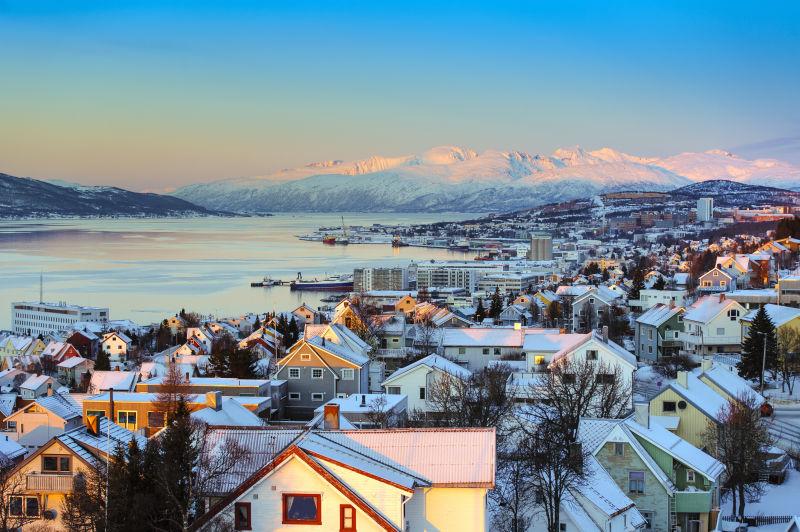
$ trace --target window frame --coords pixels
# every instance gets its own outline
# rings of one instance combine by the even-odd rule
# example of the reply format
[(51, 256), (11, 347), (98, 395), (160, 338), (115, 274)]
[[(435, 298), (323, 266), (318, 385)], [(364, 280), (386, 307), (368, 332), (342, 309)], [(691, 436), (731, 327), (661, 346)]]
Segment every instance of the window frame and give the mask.
[(622, 442), (613, 442), (614, 446), (614, 456), (624, 456), (624, 443)]
[(322, 392), (312, 392), (311, 395), (311, 401), (319, 402), (323, 402), (325, 400), (324, 397), (324, 393)]
[[(252, 530), (252, 511), (251, 502), (234, 502), (234, 530)], [(241, 525), (238, 519), (239, 515), (238, 511), (241, 507), (246, 509), (246, 521)]]
[[(297, 401), (301, 400), (301, 393), (299, 392), (289, 392), (288, 397), (289, 401)], [(292, 397), (295, 396), (296, 394), (296, 397)]]
[[(282, 519), (282, 524), (315, 525), (321, 525), (322, 521), (321, 502), (321, 494), (307, 493), (281, 493)], [(313, 520), (307, 520), (289, 519), (288, 514), (287, 497), (313, 497), (316, 501), (316, 518)]]
[[(646, 475), (644, 471), (628, 471), (628, 492), (635, 494), (645, 494)], [(635, 474), (641, 474), (641, 478), (635, 480), (630, 477)], [(637, 483), (634, 485), (633, 483)]]
[(686, 472), (686, 482), (689, 483), (693, 483), (693, 485), (696, 481), (696, 472), (692, 469), (687, 469)]
[[(349, 504), (340, 504), (340, 519), (339, 532), (356, 532), (357, 530), (356, 510), (354, 506)], [(345, 512), (349, 509), (352, 513), (351, 518), (352, 522), (350, 527), (345, 527)]]
[[(675, 401), (662, 401), (662, 412), (677, 412), (677, 402)], [(672, 407), (667, 409), (667, 405), (670, 405), (671, 403)]]
[[(52, 454), (43, 454), (41, 457), (40, 467), (43, 474), (70, 474), (72, 471), (72, 457), (68, 455)], [(45, 469), (45, 459), (56, 459), (56, 469)], [(62, 460), (67, 459), (68, 469), (62, 469)]]
[[(38, 496), (22, 494), (13, 494), (8, 496), (9, 516), (16, 518), (41, 518), (42, 512), (41, 502)], [(29, 514), (27, 511), (27, 502), (31, 499), (36, 500), (37, 508), (38, 512), (35, 514)], [(14, 499), (20, 499), (20, 514), (13, 513), (11, 510), (11, 501)]]
[[(117, 419), (116, 423), (121, 426), (129, 430), (136, 430), (138, 426), (138, 411), (134, 410), (119, 410), (115, 413), (117, 414)], [(120, 421), (120, 417), (121, 413), (126, 415), (126, 421), (124, 424)], [(134, 414), (134, 423), (130, 424), (130, 414)], [(128, 427), (133, 424), (132, 428)]]
[(350, 381), (355, 379), (355, 375), (354, 370), (353, 368), (342, 368), (341, 373), (341, 379)]
[(322, 368), (312, 368), (311, 373), (311, 378), (316, 380), (320, 380), (324, 378), (324, 372)]
[(387, 395), (401, 395), (401, 386), (387, 386)]
[[(146, 415), (147, 421), (147, 426), (154, 428), (166, 427), (167, 425), (166, 413), (161, 411), (147, 411)], [(163, 419), (163, 424), (159, 425), (155, 425), (151, 424), (151, 414), (160, 414)]]
[(419, 387), (419, 389), (418, 396), (420, 400), (426, 401), (427, 399), (427, 392), (426, 387), (422, 386), (424, 387)]
[[(299, 367), (290, 367), (287, 369), (287, 373), (288, 379), (295, 380), (297, 380), (301, 378), (301, 372)], [(293, 376), (293, 372), (296, 372), (296, 376)]]

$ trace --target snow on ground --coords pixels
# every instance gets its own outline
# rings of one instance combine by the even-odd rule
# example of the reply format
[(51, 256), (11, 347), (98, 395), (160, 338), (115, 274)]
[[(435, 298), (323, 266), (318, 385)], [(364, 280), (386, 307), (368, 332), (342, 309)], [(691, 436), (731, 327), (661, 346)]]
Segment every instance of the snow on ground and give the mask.
[[(785, 482), (780, 485), (767, 484), (764, 493), (758, 502), (747, 502), (745, 506), (745, 516), (786, 516), (796, 514), (800, 512), (798, 505), (800, 498), (800, 472), (792, 469), (788, 471)], [(757, 527), (750, 527), (750, 531), (767, 532), (784, 532), (787, 524), (776, 524)], [(721, 505), (721, 516), (732, 515), (732, 500), (730, 496)]]

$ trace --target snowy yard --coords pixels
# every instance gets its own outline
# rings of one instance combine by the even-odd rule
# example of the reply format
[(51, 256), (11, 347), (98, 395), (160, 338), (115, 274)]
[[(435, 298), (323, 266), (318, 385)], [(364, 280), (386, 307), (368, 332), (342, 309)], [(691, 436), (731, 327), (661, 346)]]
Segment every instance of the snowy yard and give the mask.
[[(748, 502), (745, 507), (745, 516), (779, 516), (800, 514), (800, 472), (792, 469), (788, 472), (785, 483), (778, 485), (767, 485), (766, 490), (758, 502)], [(776, 524), (750, 528), (749, 530), (761, 532), (784, 532), (787, 526), (786, 524)], [(732, 512), (732, 500), (728, 496), (721, 506), (721, 516), (729, 516)], [(720, 520), (719, 530), (733, 530), (736, 526), (722, 526), (722, 521)]]

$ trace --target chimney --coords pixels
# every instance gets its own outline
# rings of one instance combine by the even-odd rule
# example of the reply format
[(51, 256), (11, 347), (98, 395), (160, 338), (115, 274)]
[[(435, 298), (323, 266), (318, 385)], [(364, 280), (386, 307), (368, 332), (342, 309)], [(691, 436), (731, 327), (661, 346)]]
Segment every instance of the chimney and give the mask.
[(323, 412), (323, 430), (339, 430), (340, 426), (339, 422), (340, 408), (339, 404), (325, 404)]
[(213, 391), (205, 393), (206, 399), (206, 405), (216, 411), (220, 411), (222, 407), (222, 391)]
[(362, 394), (361, 401), (361, 407), (365, 407), (366, 405), (366, 395), (364, 394)]
[(115, 419), (114, 404), (114, 391), (113, 386), (111, 387), (109, 391), (109, 419), (113, 421)]
[(719, 296), (719, 303), (723, 303), (725, 300), (725, 295), (724, 293), (720, 293)]
[(609, 330), (608, 326), (604, 325), (602, 328), (602, 339), (604, 343), (608, 343), (609, 337)]
[(635, 402), (634, 405), (634, 420), (639, 424), (644, 427), (649, 428), (649, 403), (645, 402)]
[(326, 340), (324, 336), (321, 337), (321, 342), (322, 346), (325, 346), (326, 344)]
[(186, 372), (185, 375), (185, 382), (186, 384), (190, 383), (190, 376), (189, 372)]
[(704, 358), (701, 362), (701, 370), (704, 372), (709, 371), (712, 367), (713, 363), (712, 359), (708, 358)]
[(53, 389), (52, 382), (49, 382), (47, 386), (47, 395), (48, 397), (52, 397), (53, 395)]
[(678, 371), (677, 374), (677, 383), (681, 386), (685, 388), (688, 388), (688, 372), (686, 371)]
[(94, 436), (99, 436), (100, 431), (99, 424), (100, 416), (89, 415), (91, 416), (87, 416), (85, 424), (89, 433)]

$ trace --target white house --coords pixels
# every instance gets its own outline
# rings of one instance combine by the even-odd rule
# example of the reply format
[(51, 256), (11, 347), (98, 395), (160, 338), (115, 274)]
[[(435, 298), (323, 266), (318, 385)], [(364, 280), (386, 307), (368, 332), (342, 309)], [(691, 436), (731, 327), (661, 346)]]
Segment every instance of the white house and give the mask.
[(392, 395), (406, 395), (408, 399), (407, 407), (409, 411), (431, 412), (431, 406), (428, 401), (430, 386), (441, 379), (454, 378), (464, 380), (469, 379), (471, 375), (470, 371), (440, 355), (432, 354), (397, 370), (383, 381), (382, 386), (386, 393)]
[(747, 313), (746, 309), (739, 303), (720, 294), (715, 294), (702, 297), (689, 307), (683, 316), (684, 326), (684, 332), (679, 334), (679, 339), (684, 343), (684, 350), (692, 354), (700, 355), (720, 352), (738, 352), (741, 348), (741, 330), (739, 319)]
[(558, 329), (539, 329), (518, 327), (514, 327), (479, 327), (444, 329), (442, 333), (442, 352), (446, 358), (456, 361), (470, 370), (475, 371), (484, 369), (490, 361), (505, 358), (521, 357), (525, 335), (532, 331), (547, 332), (557, 335)]
[(604, 286), (594, 287), (578, 296), (572, 301), (572, 326), (573, 332), (588, 328), (590, 329), (595, 328), (604, 312), (621, 302), (620, 295)]
[(110, 332), (103, 335), (101, 345), (101, 350), (108, 355), (112, 366), (117, 365), (123, 365), (127, 359), (128, 352), (131, 346), (132, 341), (126, 334), (119, 332)]
[[(274, 443), (263, 448), (273, 449), (281, 442), (284, 448), (252, 466), (253, 474), (243, 475), (238, 471), (224, 485), (226, 494), (194, 525), (200, 530), (217, 530), (223, 522), (238, 530), (338, 530), (342, 532), (389, 530), (434, 530), (483, 531), (487, 529), (487, 492), (494, 487), (495, 467), (495, 430), (491, 429), (428, 429), (269, 431), (268, 435)], [(240, 434), (224, 430), (210, 436), (220, 442)], [(250, 430), (242, 441), (252, 442), (259, 439), (259, 433)], [(335, 423), (340, 418), (337, 414), (325, 417)]]
[(632, 308), (636, 308), (642, 312), (646, 311), (660, 303), (668, 307), (673, 306), (680, 307), (684, 306), (687, 293), (684, 289), (665, 290), (649, 289), (641, 289), (638, 300), (630, 300), (628, 305)]
[(24, 400), (32, 400), (47, 395), (52, 390), (55, 385), (55, 381), (53, 378), (46, 375), (40, 375), (36, 376), (31, 376), (19, 386), (21, 398)]
[(43, 445), (52, 438), (81, 425), (82, 421), (81, 407), (67, 394), (63, 395), (56, 393), (50, 396), (40, 397), (35, 401), (18, 410), (5, 419), (5, 427), (11, 437), (28, 450), (34, 450)]

